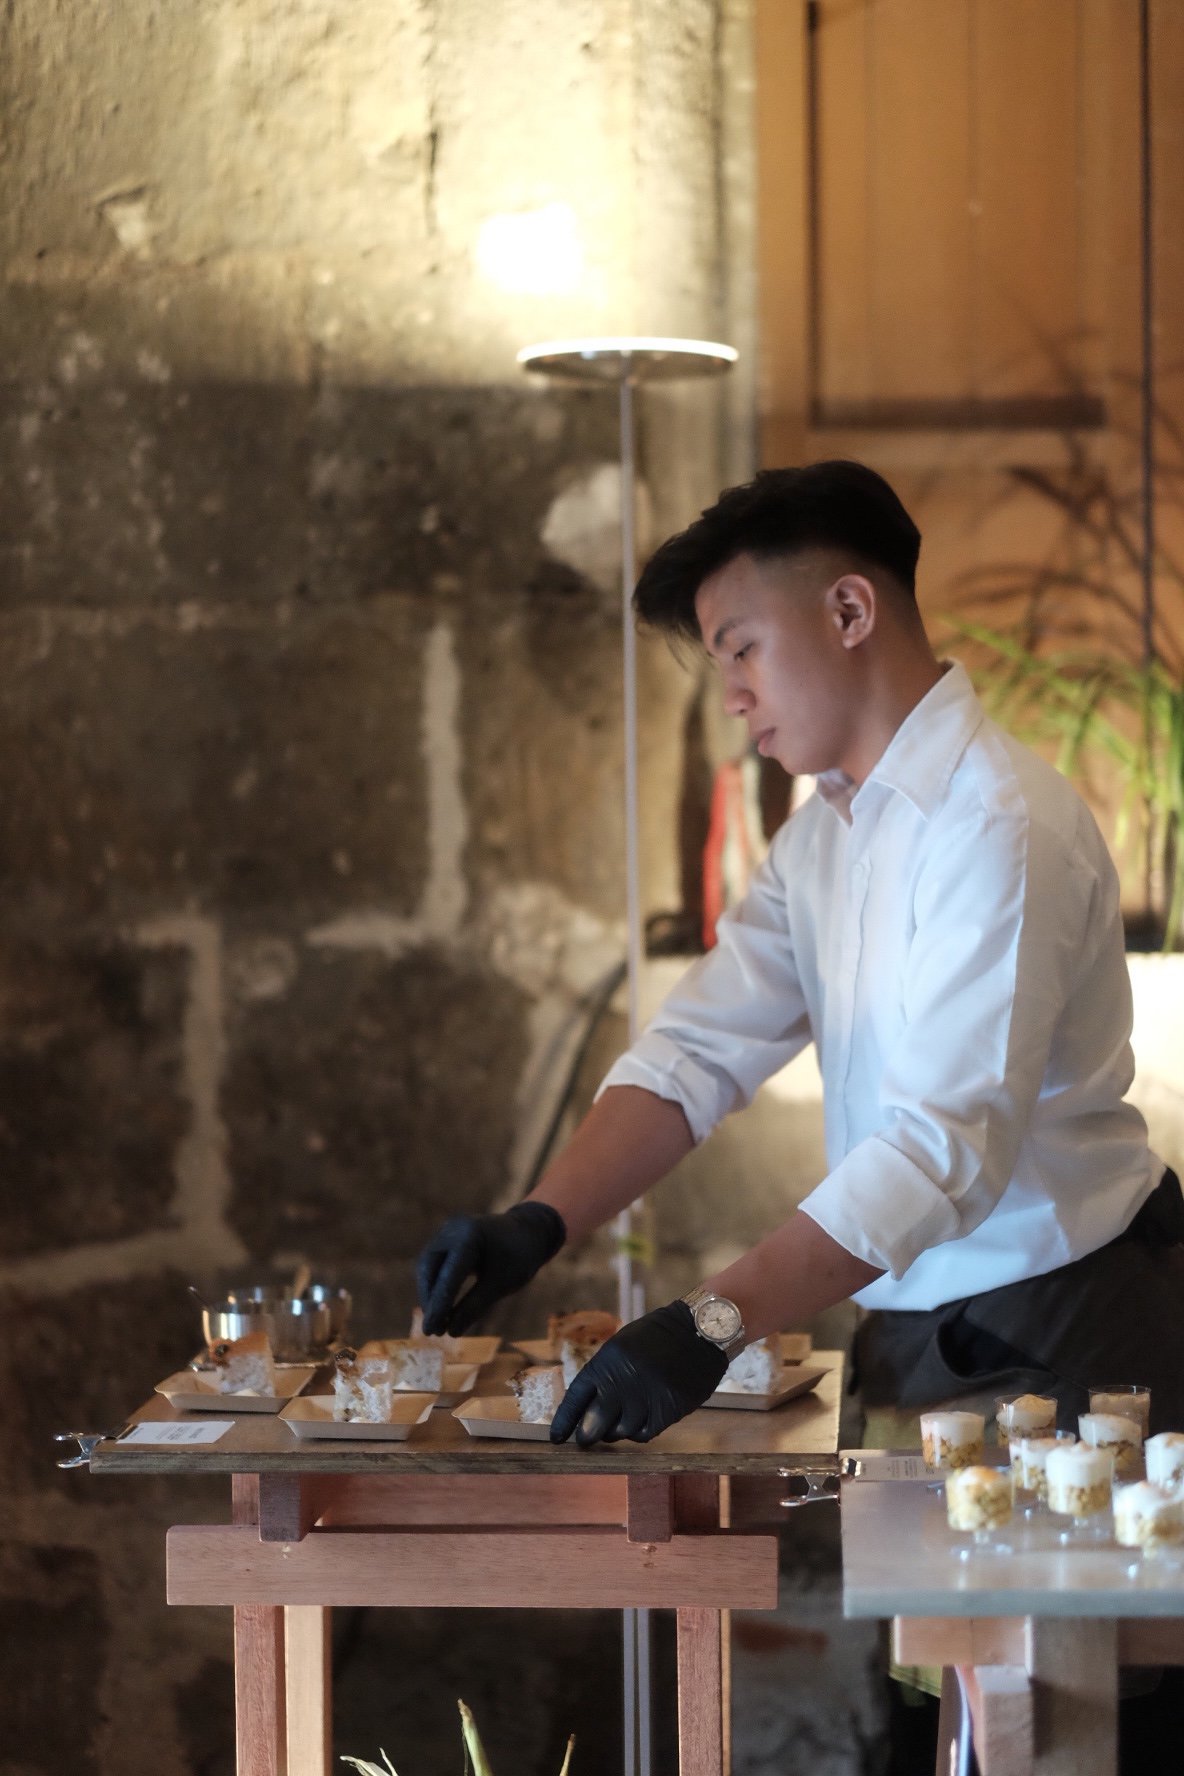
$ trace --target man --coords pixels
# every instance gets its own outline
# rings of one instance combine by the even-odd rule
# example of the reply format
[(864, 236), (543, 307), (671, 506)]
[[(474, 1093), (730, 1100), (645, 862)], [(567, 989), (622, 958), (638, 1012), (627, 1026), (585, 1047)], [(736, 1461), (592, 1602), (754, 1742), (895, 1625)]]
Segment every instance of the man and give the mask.
[(791, 775), (816, 775), (819, 791), (779, 831), (746, 899), (719, 922), (717, 947), (694, 966), (632, 1049), (612, 1068), (590, 1113), (528, 1201), (503, 1214), (450, 1220), (420, 1256), (419, 1281), (427, 1331), (459, 1331), (529, 1278), (567, 1239), (580, 1240), (653, 1184), (812, 1039), (823, 1077), (829, 1174), (787, 1222), (700, 1288), (622, 1328), (577, 1376), (554, 1417), (553, 1441), (647, 1440), (708, 1398), (737, 1349), (851, 1295), (868, 1309), (857, 1353), (866, 1402), (915, 1407), (1009, 1381), (1056, 1393), (1067, 1413), (1084, 1410), (1087, 1385), (1108, 1379), (1149, 1382), (1157, 1421), (1183, 1428), (1184, 1212), (1178, 1182), (1150, 1152), (1142, 1116), (1123, 1100), (1132, 1078), (1131, 1005), (1115, 869), (1092, 817), (1067, 780), (987, 721), (963, 669), (934, 658), (914, 598), (920, 534), (889, 485), (866, 467), (837, 462), (768, 472), (732, 491), (654, 554), (636, 590), (638, 616), (675, 638), (703, 643), (722, 673), (725, 706)]

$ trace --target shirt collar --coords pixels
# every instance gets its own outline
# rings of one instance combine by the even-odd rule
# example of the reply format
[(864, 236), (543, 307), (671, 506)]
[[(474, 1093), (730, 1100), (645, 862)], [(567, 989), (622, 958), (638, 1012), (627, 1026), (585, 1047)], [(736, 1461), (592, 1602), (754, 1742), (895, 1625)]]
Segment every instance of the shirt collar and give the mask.
[(903, 794), (927, 820), (940, 802), (965, 748), (986, 717), (964, 668), (956, 662), (943, 662), (943, 676), (908, 714), (863, 785), (858, 787), (846, 773), (833, 769), (817, 777), (817, 791), (849, 826), (856, 801), (874, 783)]

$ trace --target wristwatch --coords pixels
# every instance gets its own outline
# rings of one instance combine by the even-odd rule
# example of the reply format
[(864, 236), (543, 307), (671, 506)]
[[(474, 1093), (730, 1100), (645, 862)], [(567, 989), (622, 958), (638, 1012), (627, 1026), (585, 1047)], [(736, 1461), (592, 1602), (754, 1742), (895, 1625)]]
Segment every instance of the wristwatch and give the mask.
[(745, 1346), (746, 1337), (740, 1310), (733, 1301), (708, 1289), (703, 1285), (699, 1285), (682, 1298), (691, 1311), (696, 1329), (701, 1336), (721, 1349), (730, 1363)]

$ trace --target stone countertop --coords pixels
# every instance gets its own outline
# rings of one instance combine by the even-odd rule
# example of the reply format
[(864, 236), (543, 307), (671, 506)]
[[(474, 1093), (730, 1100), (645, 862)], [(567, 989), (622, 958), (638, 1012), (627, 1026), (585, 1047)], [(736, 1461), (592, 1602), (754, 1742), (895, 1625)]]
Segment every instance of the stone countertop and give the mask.
[(1045, 1516), (1027, 1524), (1020, 1518), (999, 1535), (1014, 1548), (1010, 1556), (971, 1552), (967, 1560), (958, 1559), (953, 1550), (968, 1543), (948, 1529), (944, 1496), (919, 1481), (843, 1480), (841, 1499), (844, 1616), (851, 1617), (963, 1617), (1036, 1615), (1069, 1618), (1184, 1617), (1184, 1567), (1143, 1560), (1138, 1551), (1105, 1544), (1062, 1547), (1055, 1542), (1055, 1520)]

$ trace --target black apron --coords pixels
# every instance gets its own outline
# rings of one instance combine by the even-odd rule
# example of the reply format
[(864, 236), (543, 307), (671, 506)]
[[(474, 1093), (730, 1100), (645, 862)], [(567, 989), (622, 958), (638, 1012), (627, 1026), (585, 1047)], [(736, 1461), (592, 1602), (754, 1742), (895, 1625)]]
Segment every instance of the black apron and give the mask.
[(852, 1386), (861, 1392), (864, 1406), (921, 1409), (971, 1394), (1035, 1392), (1058, 1399), (1060, 1424), (1075, 1431), (1077, 1415), (1088, 1410), (1088, 1388), (1106, 1383), (1137, 1382), (1151, 1389), (1151, 1431), (1184, 1429), (1184, 1198), (1178, 1178), (1170, 1169), (1123, 1233), (1102, 1248), (1052, 1272), (923, 1311), (873, 1310), (857, 1331)]

